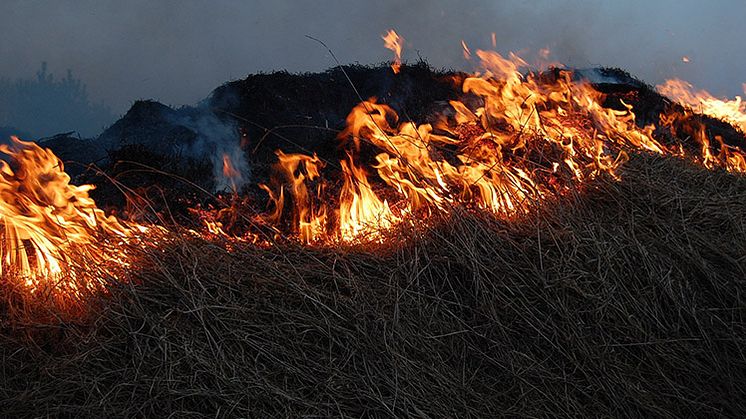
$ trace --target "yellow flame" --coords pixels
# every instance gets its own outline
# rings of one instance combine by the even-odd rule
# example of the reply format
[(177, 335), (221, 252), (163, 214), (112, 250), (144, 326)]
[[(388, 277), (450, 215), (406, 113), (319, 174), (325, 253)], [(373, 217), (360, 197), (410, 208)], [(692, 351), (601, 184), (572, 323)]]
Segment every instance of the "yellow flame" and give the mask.
[[(693, 86), (689, 83), (680, 79), (670, 79), (661, 85), (657, 86), (657, 90), (662, 94), (698, 112), (724, 120), (738, 127), (741, 131), (746, 132), (746, 103), (744, 103), (741, 96), (737, 96), (732, 100), (716, 98), (706, 90), (695, 90)], [(744, 85), (744, 92), (746, 95), (746, 85)]]
[(385, 48), (389, 49), (394, 52), (394, 61), (391, 67), (395, 74), (399, 73), (401, 65), (401, 57), (404, 40), (402, 37), (397, 34), (397, 32), (392, 29), (385, 34), (381, 36), (384, 41)]
[[(86, 267), (73, 266), (71, 261), (81, 259), (92, 266), (112, 261), (124, 263), (122, 254), (109, 254), (97, 245), (103, 239), (120, 240), (131, 235), (133, 231), (113, 217), (104, 215), (87, 193), (94, 187), (90, 185), (76, 186), (70, 184), (70, 178), (64, 171), (63, 163), (48, 149), (42, 148), (35, 144), (12, 137), (10, 145), (0, 145), (0, 152), (11, 161), (0, 160), (0, 221), (2, 240), (0, 246), (0, 273), (20, 278), (32, 291), (41, 286), (45, 286), (57, 281), (66, 281)], [(75, 282), (68, 282), (69, 286), (76, 287)]]

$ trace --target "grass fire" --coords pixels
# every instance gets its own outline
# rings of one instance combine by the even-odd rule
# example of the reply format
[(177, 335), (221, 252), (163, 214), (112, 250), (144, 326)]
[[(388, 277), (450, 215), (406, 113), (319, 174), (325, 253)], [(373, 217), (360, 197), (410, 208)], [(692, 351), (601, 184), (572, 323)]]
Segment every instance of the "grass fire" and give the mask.
[(722, 99), (675, 78), (654, 88), (615, 68), (578, 69), (549, 62), (549, 50), (542, 50), (535, 64), (521, 55), (461, 46), (474, 71), (434, 70), (424, 62), (408, 63), (401, 59), (407, 40), (392, 29), (380, 36), (393, 61), (374, 67), (339, 65), (323, 73), (294, 75), (284, 72), (254, 75), (222, 85), (198, 106), (176, 109), (143, 100), (90, 144), (66, 135), (36, 141), (14, 137), (0, 148), (0, 258), (3, 372), (0, 408), (11, 416), (42, 412), (52, 416), (155, 415), (282, 416), (570, 416), (582, 414), (679, 416), (738, 415), (745, 413), (746, 363), (743, 357), (746, 256), (746, 107), (740, 98)]

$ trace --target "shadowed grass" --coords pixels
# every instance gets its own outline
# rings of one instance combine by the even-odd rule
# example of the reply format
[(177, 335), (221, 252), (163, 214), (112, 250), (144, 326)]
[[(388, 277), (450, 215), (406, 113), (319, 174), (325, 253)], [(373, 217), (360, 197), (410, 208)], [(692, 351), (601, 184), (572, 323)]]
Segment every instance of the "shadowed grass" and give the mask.
[(519, 416), (743, 416), (746, 411), (746, 295), (746, 178), (707, 171), (675, 159), (635, 156), (623, 169), (621, 182), (598, 179), (573, 196), (546, 205), (515, 223), (463, 211), (394, 233), (387, 245), (313, 249), (288, 244), (266, 250), (247, 247), (229, 253), (216, 244), (196, 239), (179, 240), (163, 250), (147, 252), (135, 285), (121, 285), (99, 300), (87, 321), (18, 326), (18, 320), (6, 316), (0, 340), (3, 368), (0, 377), (0, 410), (8, 415), (197, 417), (204, 416), (416, 416), (421, 417), (514, 415)]

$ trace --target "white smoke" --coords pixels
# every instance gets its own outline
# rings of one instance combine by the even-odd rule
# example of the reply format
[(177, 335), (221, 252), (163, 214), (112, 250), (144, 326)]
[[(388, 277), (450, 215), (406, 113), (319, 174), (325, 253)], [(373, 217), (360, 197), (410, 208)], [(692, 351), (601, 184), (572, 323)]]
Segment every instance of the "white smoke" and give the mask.
[[(185, 127), (196, 133), (197, 137), (194, 142), (180, 150), (182, 154), (195, 158), (207, 158), (212, 163), (215, 182), (215, 191), (229, 191), (235, 189), (239, 190), (248, 183), (251, 177), (251, 170), (248, 162), (241, 147), (241, 136), (235, 123), (220, 120), (212, 112), (203, 112), (196, 115), (176, 117), (172, 122)], [(239, 175), (231, 177), (225, 175), (223, 169), (226, 155), (230, 161), (231, 166)]]

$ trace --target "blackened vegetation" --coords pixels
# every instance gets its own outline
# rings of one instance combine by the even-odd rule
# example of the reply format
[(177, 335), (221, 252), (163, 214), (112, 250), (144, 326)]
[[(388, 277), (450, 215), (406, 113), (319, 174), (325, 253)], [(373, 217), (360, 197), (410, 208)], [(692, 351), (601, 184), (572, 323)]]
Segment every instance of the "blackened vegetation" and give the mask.
[[(641, 127), (652, 124), (656, 125), (655, 137), (663, 144), (668, 146), (681, 144), (684, 148), (690, 151), (700, 151), (700, 146), (695, 140), (697, 131), (702, 127), (711, 144), (713, 154), (719, 154), (721, 144), (715, 137), (720, 137), (725, 145), (746, 150), (746, 138), (740, 130), (728, 123), (715, 118), (700, 114), (688, 109), (660, 94), (651, 87), (635, 79), (626, 72), (619, 69), (606, 68), (598, 71), (607, 77), (618, 80), (618, 83), (595, 83), (594, 87), (601, 92), (607, 94), (606, 101), (601, 105), (605, 107), (620, 110), (625, 110), (624, 103), (631, 105), (636, 117), (637, 124)], [(673, 122), (671, 126), (667, 127), (661, 126), (661, 114), (672, 118)]]
[[(434, 107), (457, 97), (459, 92), (452, 82), (452, 73), (432, 70), (424, 61), (404, 68), (396, 76), (388, 66), (370, 67), (357, 65), (334, 68), (323, 73), (297, 75), (284, 72), (253, 75), (241, 80), (229, 83), (215, 90), (208, 101), (214, 112), (235, 118), (248, 139), (246, 150), (255, 177), (260, 181), (270, 176), (275, 150), (280, 149), (287, 153), (317, 154), (332, 172), (340, 172), (339, 161), (345, 158), (340, 142), (336, 137), (345, 125), (345, 120), (352, 108), (363, 100), (375, 97), (379, 103), (389, 104), (400, 113), (401, 119), (423, 122), (433, 114)], [(366, 148), (361, 156), (363, 164), (372, 163), (375, 150)]]
[[(508, 222), (462, 210), (388, 233), (385, 245), (312, 248), (287, 242), (268, 249), (235, 245), (228, 252), (221, 244), (185, 235), (159, 251), (144, 251), (133, 284), (113, 284), (111, 293), (92, 303), (88, 319), (40, 322), (4, 316), (0, 328), (0, 411), (9, 416), (168, 416), (192, 417), (361, 416), (472, 417), (515, 416), (744, 416), (746, 412), (746, 317), (746, 178), (708, 170), (678, 159), (634, 154), (621, 171), (622, 181), (600, 177), (579, 193), (550, 201), (520, 219)], [(219, 88), (203, 108), (237, 124), (250, 140), (245, 152), (261, 182), (276, 148), (301, 152), (307, 145), (334, 162), (340, 152), (334, 137), (357, 98), (338, 69), (318, 75), (260, 74)], [(407, 118), (426, 120), (428, 105), (450, 99), (449, 75), (405, 65), (399, 83), (384, 73), (390, 69), (346, 68), (363, 97), (377, 95)], [(159, 172), (133, 171), (135, 161), (176, 171), (175, 163), (142, 142), (109, 151), (105, 168), (122, 183), (136, 188), (168, 181)], [(608, 106), (621, 106), (620, 99), (640, 110), (639, 124), (657, 121), (659, 112), (676, 106), (643, 85), (628, 86), (598, 85), (610, 93)], [(131, 126), (134, 131), (151, 129), (164, 139), (181, 128), (156, 121), (149, 127)], [(734, 141), (744, 141), (740, 133), (708, 118), (696, 117)], [(123, 119), (129, 124), (157, 113), (133, 111)], [(196, 184), (208, 168), (179, 172)], [(404, 91), (388, 97), (382, 79)], [(169, 112), (197, 112), (164, 109), (150, 102), (134, 105)], [(176, 181), (162, 189), (164, 197), (181, 187)], [(133, 138), (123, 124), (119, 140)]]
[[(424, 62), (403, 67), (400, 74), (394, 75), (388, 66), (371, 67), (354, 65), (315, 74), (292, 74), (285, 72), (251, 75), (244, 79), (227, 83), (217, 89), (197, 106), (174, 109), (154, 101), (139, 101), (118, 121), (106, 130), (95, 140), (81, 147), (78, 139), (69, 137), (67, 142), (57, 140), (46, 144), (69, 160), (81, 163), (94, 163), (104, 171), (90, 170), (77, 177), (76, 181), (96, 184), (98, 189), (91, 194), (101, 204), (108, 207), (121, 207), (125, 200), (122, 190), (133, 190), (154, 200), (150, 206), (160, 211), (180, 212), (184, 205), (170, 205), (175, 202), (182, 203), (186, 197), (201, 205), (217, 205), (211, 197), (196, 190), (213, 191), (215, 154), (214, 140), (205, 147), (199, 137), (204, 134), (194, 128), (192, 122), (208, 119), (209, 125), (235, 128), (235, 136), (224, 140), (240, 143), (244, 158), (250, 163), (252, 181), (243, 192), (263, 209), (268, 195), (256, 186), (260, 182), (268, 183), (276, 158), (275, 149), (289, 153), (318, 154), (327, 167), (326, 171), (330, 181), (336, 180), (340, 170), (338, 162), (346, 157), (336, 136), (344, 127), (347, 114), (362, 99), (377, 98), (379, 102), (389, 104), (400, 113), (400, 119), (424, 122), (452, 99), (457, 99), (459, 92), (452, 80), (454, 73), (433, 70)], [(362, 163), (372, 163), (376, 150), (369, 148), (363, 150)]]

